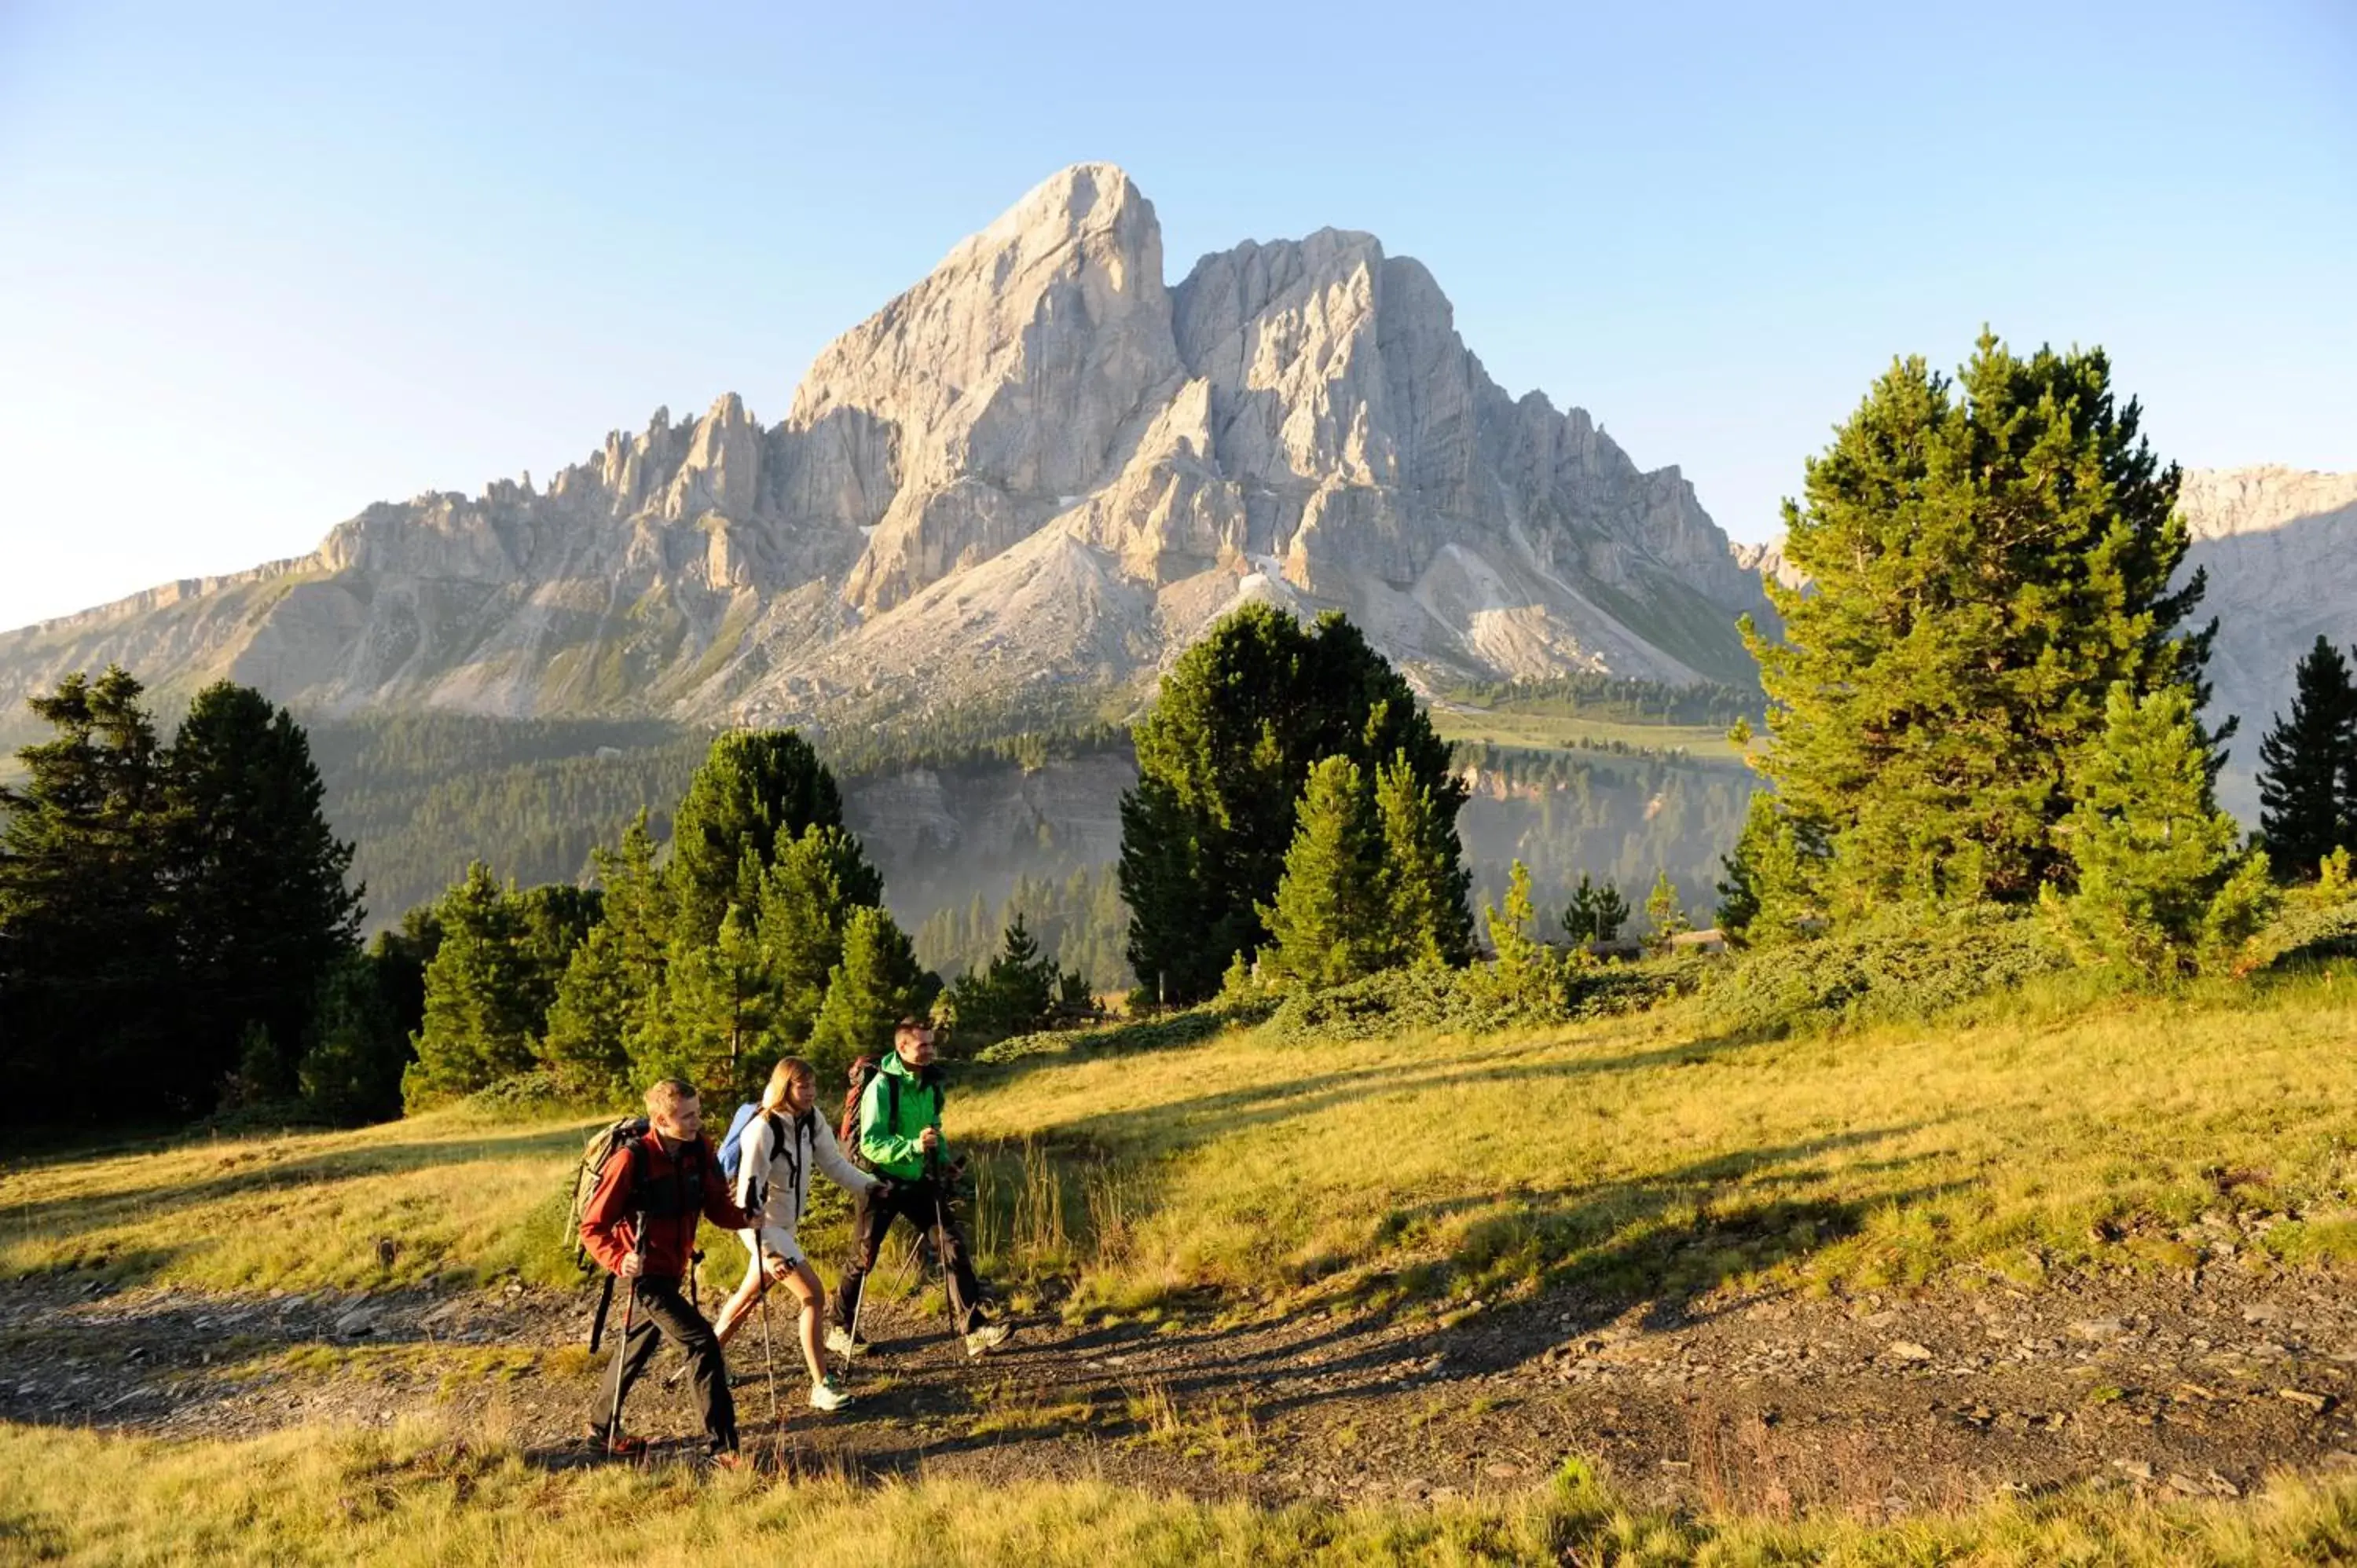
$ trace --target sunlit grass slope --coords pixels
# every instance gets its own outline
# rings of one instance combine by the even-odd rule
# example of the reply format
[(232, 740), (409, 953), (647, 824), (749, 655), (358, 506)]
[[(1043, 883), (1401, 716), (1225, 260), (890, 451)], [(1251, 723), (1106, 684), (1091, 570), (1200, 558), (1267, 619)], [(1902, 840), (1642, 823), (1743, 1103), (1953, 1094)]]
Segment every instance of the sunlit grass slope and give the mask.
[[(0, 1173), (0, 1274), (87, 1267), (113, 1277), (227, 1288), (412, 1285), (444, 1274), (464, 1283), (511, 1269), (544, 1275), (559, 1262), (565, 1182), (592, 1122), (516, 1122), (467, 1107), (357, 1131), (196, 1142), (94, 1159), (50, 1159)], [(380, 1258), (379, 1242), (395, 1242), (390, 1268)]]
[(256, 1441), (175, 1444), (49, 1429), (0, 1426), (0, 1556), (9, 1561), (464, 1565), (708, 1564), (753, 1553), (851, 1568), (906, 1564), (1303, 1564), (1606, 1563), (1620, 1564), (2038, 1564), (2311, 1563), (2349, 1560), (2357, 1548), (2357, 1483), (2283, 1484), (2245, 1503), (2152, 1507), (2117, 1490), (2078, 1489), (1958, 1515), (1874, 1526), (1834, 1518), (1791, 1522), (1678, 1516), (1629, 1504), (1575, 1467), (1536, 1494), (1404, 1509), (1209, 1504), (1091, 1483), (773, 1484), (753, 1476), (705, 1477), (687, 1466), (544, 1471), (505, 1446), (411, 1425), (388, 1434), (296, 1430)]
[[(2090, 1000), (2068, 985), (1985, 998), (1973, 1017), (1766, 1041), (1718, 1039), (1695, 1006), (1534, 1032), (1304, 1044), (1262, 1027), (1154, 1049), (1082, 1049), (960, 1070), (950, 1133), (983, 1155), (978, 1239), (995, 1273), (1028, 1285), (1077, 1279), (1076, 1307), (1144, 1310), (1207, 1288), (1268, 1295), (1308, 1290), (1448, 1303), (1563, 1284), (1632, 1298), (1763, 1278), (1823, 1288), (2000, 1277), (2025, 1283), (2065, 1267), (2184, 1268), (2217, 1236), (2287, 1262), (2357, 1257), (2357, 981), (2346, 970), (2217, 985), (2171, 999)], [(0, 1273), (94, 1267), (119, 1278), (251, 1288), (476, 1281), (504, 1272), (564, 1280), (563, 1193), (588, 1120), (518, 1122), (464, 1108), (361, 1132), (265, 1138), (14, 1166), (0, 1177)]]
[(2357, 981), (2346, 972), (2223, 985), (2177, 999), (2089, 1001), (2069, 983), (1986, 999), (1978, 1019), (1746, 1043), (1716, 1040), (1694, 1007), (1529, 1034), (1297, 1045), (1239, 1031), (1198, 1046), (1044, 1066), (977, 1089), (959, 1104), (959, 1128), (1010, 1143), (1045, 1135), (1066, 1158), (1103, 1162), (1065, 1207), (1104, 1227), (1086, 1293), (1118, 1302), (1203, 1283), (1270, 1292), (1313, 1283), (1434, 1295), (1460, 1285), (1490, 1297), (1552, 1282), (1645, 1294), (1761, 1275), (1852, 1288), (1951, 1276), (2031, 1283), (2060, 1266), (2184, 1267), (2201, 1219), (2266, 1221), (2263, 1246), (2284, 1258), (2356, 1255)]

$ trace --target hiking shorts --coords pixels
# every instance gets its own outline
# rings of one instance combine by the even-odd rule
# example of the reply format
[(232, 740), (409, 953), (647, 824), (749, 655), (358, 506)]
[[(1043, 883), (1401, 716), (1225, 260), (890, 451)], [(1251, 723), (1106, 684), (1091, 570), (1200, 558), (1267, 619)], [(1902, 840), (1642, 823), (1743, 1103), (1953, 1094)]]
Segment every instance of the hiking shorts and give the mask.
[[(763, 1256), (770, 1258), (783, 1258), (790, 1265), (807, 1266), (807, 1259), (793, 1231), (780, 1226), (770, 1225), (762, 1227), (759, 1235)], [(749, 1253), (754, 1251), (753, 1231), (746, 1230), (736, 1233)]]

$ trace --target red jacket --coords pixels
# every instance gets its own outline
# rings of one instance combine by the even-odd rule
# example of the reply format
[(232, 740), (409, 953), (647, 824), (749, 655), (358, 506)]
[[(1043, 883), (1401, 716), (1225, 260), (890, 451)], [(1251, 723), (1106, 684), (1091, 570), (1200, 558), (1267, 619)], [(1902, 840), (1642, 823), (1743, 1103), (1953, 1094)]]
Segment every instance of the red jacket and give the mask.
[(748, 1229), (752, 1223), (729, 1196), (713, 1146), (702, 1136), (673, 1155), (652, 1131), (619, 1150), (608, 1161), (597, 1188), (585, 1209), (580, 1228), (583, 1244), (602, 1266), (616, 1273), (639, 1244), (634, 1217), (644, 1214), (646, 1228), (642, 1273), (649, 1278), (681, 1278), (688, 1269), (699, 1214), (727, 1231)]

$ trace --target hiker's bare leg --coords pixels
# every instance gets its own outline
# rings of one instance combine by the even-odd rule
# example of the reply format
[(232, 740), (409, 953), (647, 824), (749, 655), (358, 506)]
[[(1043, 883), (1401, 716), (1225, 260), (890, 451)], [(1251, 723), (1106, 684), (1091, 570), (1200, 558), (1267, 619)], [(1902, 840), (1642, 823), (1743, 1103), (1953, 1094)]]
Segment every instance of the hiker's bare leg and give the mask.
[(784, 1283), (800, 1305), (800, 1337), (804, 1357), (813, 1383), (824, 1381), (826, 1372), (822, 1346), (826, 1316), (824, 1292), (818, 1277), (807, 1260), (796, 1260)]
[(715, 1334), (724, 1348), (765, 1292), (767, 1283), (758, 1257), (749, 1262), (746, 1279), (724, 1305), (715, 1325)]

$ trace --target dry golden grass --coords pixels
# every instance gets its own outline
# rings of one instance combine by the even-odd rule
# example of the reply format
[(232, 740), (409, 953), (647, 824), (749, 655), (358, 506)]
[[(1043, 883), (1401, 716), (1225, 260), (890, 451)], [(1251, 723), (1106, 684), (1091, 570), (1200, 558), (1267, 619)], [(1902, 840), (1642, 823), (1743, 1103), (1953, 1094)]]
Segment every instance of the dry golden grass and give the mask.
[(435, 1426), (413, 1424), (386, 1434), (297, 1429), (253, 1441), (181, 1443), (0, 1425), (0, 1558), (11, 1562), (447, 1565), (712, 1564), (750, 1552), (848, 1568), (1016, 1563), (1051, 1565), (1484, 1563), (1710, 1564), (1724, 1568), (1787, 1563), (2051, 1565), (2281, 1564), (2345, 1562), (2357, 1555), (2357, 1482), (2278, 1484), (2245, 1503), (2153, 1506), (2119, 1490), (2082, 1489), (1892, 1524), (1825, 1517), (1781, 1521), (1674, 1514), (1630, 1503), (1573, 1465), (1540, 1492), (1411, 1509), (1208, 1504), (1089, 1482), (992, 1486), (921, 1480), (862, 1487), (830, 1478), (785, 1483), (755, 1475), (705, 1477), (689, 1466), (545, 1470), (499, 1443), (458, 1441)]

